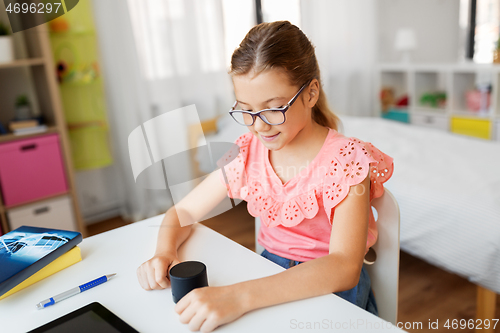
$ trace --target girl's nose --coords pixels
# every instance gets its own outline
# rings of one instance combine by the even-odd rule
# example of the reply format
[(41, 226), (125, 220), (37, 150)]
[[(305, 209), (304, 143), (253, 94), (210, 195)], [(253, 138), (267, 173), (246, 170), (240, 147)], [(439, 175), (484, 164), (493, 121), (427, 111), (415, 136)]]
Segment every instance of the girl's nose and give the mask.
[(266, 132), (270, 129), (271, 125), (268, 124), (263, 121), (260, 117), (256, 117), (254, 124), (253, 124), (255, 131), (260, 132)]

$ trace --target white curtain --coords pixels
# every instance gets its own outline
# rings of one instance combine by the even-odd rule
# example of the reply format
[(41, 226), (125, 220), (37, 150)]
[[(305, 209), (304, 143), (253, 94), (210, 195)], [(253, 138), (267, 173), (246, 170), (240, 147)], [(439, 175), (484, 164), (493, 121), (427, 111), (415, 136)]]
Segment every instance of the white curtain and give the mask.
[[(149, 173), (142, 184), (135, 184), (129, 157), (128, 137), (131, 132), (145, 122), (160, 115), (187, 105), (195, 104), (201, 121), (225, 112), (233, 99), (231, 83), (225, 67), (221, 0), (128, 0), (93, 0), (95, 23), (97, 29), (107, 98), (109, 120), (113, 139), (119, 190), (122, 195), (122, 215), (136, 221), (164, 212), (173, 204), (169, 190), (153, 190), (147, 184), (164, 184), (165, 180), (161, 168)], [(193, 119), (183, 119), (178, 128), (178, 143), (184, 144), (188, 139), (187, 127)]]
[(315, 47), (326, 95), (335, 113), (356, 116), (369, 116), (374, 114), (375, 94), (373, 88), (374, 69), (377, 59), (377, 52), (376, 43), (378, 36), (376, 26), (376, 5), (375, 0), (301, 0), (301, 18), (302, 30), (311, 40)]

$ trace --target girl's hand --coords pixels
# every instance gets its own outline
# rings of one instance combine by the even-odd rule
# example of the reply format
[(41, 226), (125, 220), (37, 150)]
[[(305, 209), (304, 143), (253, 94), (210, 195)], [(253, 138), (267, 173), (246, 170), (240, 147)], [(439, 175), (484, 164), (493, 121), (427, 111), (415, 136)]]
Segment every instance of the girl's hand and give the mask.
[(245, 306), (244, 293), (234, 287), (234, 285), (229, 286), (215, 287), (206, 287), (194, 289), (177, 302), (174, 309), (180, 316), (181, 323), (188, 324), (188, 328), (192, 331), (211, 332), (220, 325), (234, 321), (248, 311)]
[(181, 262), (177, 257), (177, 253), (167, 253), (160, 255), (156, 255), (152, 258), (141, 265), (137, 270), (137, 276), (140, 284), (142, 288), (146, 290), (159, 289), (164, 289), (170, 287), (170, 281), (168, 275), (170, 268)]

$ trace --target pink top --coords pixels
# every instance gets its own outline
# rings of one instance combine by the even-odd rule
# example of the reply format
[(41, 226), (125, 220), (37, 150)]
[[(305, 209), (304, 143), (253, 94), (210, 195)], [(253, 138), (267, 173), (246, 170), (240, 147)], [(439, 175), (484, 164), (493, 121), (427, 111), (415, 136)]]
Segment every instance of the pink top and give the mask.
[[(218, 165), (223, 167), (227, 182), (224, 181), (224, 174), (220, 172), (220, 179), (227, 187), (229, 197), (242, 199), (248, 202), (247, 209), (252, 216), (261, 218), (261, 226), (257, 241), (270, 252), (289, 259), (300, 261), (307, 261), (329, 254), (329, 245), (335, 206), (347, 196), (350, 186), (361, 183), (370, 171), (371, 182), (370, 201), (382, 195), (384, 191), (383, 183), (389, 179), (393, 172), (393, 159), (376, 148), (370, 143), (366, 143), (355, 138), (348, 138), (330, 128), (327, 137), (320, 151), (310, 164), (297, 175), (284, 184), (276, 174), (269, 160), (269, 151), (250, 131), (235, 140), (237, 145), (218, 161)], [(378, 232), (373, 214), (370, 209), (368, 236), (366, 251), (376, 242)]]

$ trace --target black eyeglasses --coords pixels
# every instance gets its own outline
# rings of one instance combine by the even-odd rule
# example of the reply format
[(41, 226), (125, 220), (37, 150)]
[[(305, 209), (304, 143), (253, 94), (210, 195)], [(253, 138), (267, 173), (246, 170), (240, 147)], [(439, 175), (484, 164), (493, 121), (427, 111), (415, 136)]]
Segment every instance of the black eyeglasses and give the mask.
[(296, 100), (300, 94), (310, 82), (304, 84), (293, 98), (283, 107), (266, 109), (260, 111), (254, 112), (243, 110), (236, 110), (238, 102), (236, 100), (229, 113), (233, 119), (238, 123), (245, 126), (252, 126), (254, 123), (257, 116), (266, 123), (270, 125), (279, 125), (284, 123), (286, 119), (285, 113), (292, 105)]

